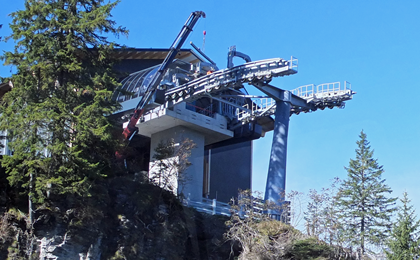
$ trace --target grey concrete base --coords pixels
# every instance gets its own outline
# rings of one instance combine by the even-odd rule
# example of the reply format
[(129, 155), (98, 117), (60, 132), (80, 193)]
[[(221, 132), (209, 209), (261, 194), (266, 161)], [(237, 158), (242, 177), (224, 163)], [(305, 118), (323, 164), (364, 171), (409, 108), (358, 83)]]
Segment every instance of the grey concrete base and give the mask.
[(191, 155), (189, 159), (191, 166), (185, 171), (186, 182), (183, 186), (182, 183), (178, 183), (178, 194), (182, 192), (185, 197), (195, 201), (201, 201), (203, 194), (203, 179), (204, 149), (205, 139), (204, 135), (200, 133), (182, 126), (177, 126), (151, 135), (151, 150), (150, 159), (151, 165), (154, 160), (153, 157), (155, 153), (155, 149), (160, 141), (169, 141), (170, 139), (174, 139), (175, 143), (180, 143), (187, 138), (191, 140), (196, 144), (196, 148), (191, 151)]
[(150, 137), (157, 132), (158, 132), (173, 128), (177, 126), (182, 126), (206, 135), (205, 141), (207, 145), (229, 139), (233, 137), (233, 132), (227, 129), (227, 119), (223, 116), (216, 113), (211, 117), (193, 111), (186, 108), (186, 103), (181, 103), (172, 108), (173, 110), (162, 107), (156, 108), (154, 111), (147, 114), (141, 119), (145, 121), (140, 122), (135, 126), (139, 128), (139, 133), (145, 136)]

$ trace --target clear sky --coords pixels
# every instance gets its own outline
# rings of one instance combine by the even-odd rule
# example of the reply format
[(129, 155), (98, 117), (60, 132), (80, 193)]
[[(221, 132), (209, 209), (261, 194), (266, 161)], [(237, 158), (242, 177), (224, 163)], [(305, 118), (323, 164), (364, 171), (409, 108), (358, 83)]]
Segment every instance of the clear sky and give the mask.
[[(287, 166), (287, 191), (295, 190), (307, 193), (309, 189), (319, 189), (327, 186), (333, 177), (345, 178), (349, 159), (355, 157), (356, 142), (361, 130), (365, 131), (380, 165), (384, 165), (386, 182), (394, 191), (393, 196), (399, 196), (406, 190), (419, 214), (420, 210), (420, 129), (420, 117), (418, 113), (420, 77), (420, 1), (390, 1), (384, 0), (360, 1), (315, 0), (218, 1), (206, 0), (176, 1), (170, 0), (148, 1), (122, 0), (113, 13), (115, 21), (131, 30), (129, 38), (122, 37), (117, 41), (130, 47), (147, 48), (165, 48), (170, 46), (191, 12), (199, 10), (206, 12), (207, 18), (200, 20), (187, 42), (192, 41), (198, 46), (203, 46), (203, 30), (206, 30), (205, 53), (215, 61), (220, 69), (226, 68), (228, 47), (236, 44), (237, 50), (248, 55), (254, 60), (278, 57), (288, 59), (292, 56), (299, 58), (299, 73), (272, 81), (273, 85), (285, 89), (291, 89), (311, 83), (317, 84), (348, 80), (357, 93), (352, 100), (347, 102), (345, 109), (328, 109), (307, 114), (293, 115), (290, 119)], [(253, 176), (253, 188), (264, 192), (272, 135), (268, 134), (254, 143)], [(0, 23), (4, 24), (0, 36), (10, 33), (7, 24), (11, 21), (7, 14), (23, 6), (23, 0), (0, 0), (2, 7), (0, 11)], [(10, 68), (0, 67), (0, 76), (10, 75)], [(11, 49), (11, 44), (0, 43), (0, 50)], [(234, 64), (241, 64), (242, 60), (234, 58)]]

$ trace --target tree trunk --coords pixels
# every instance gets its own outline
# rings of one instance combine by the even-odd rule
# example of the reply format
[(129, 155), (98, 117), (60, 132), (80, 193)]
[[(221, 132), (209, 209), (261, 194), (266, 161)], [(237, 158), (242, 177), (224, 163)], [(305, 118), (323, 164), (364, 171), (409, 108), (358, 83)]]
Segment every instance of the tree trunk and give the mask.
[(33, 183), (33, 173), (30, 173), (29, 189), (28, 198), (28, 216), (30, 229), (32, 232), (33, 220), (33, 205), (32, 201)]
[(365, 251), (364, 243), (365, 237), (364, 231), (365, 229), (365, 219), (366, 218), (362, 217), (361, 222), (361, 254), (363, 258)]
[(29, 224), (28, 222), (29, 233), (29, 237), (27, 237), (26, 245), (27, 247), (27, 253), (28, 259), (30, 259), (32, 255), (33, 249), (34, 236), (33, 235), (33, 226), (34, 218), (33, 214), (34, 212), (32, 199), (33, 187), (33, 174), (31, 171), (30, 176), (29, 184), (28, 203), (28, 216)]

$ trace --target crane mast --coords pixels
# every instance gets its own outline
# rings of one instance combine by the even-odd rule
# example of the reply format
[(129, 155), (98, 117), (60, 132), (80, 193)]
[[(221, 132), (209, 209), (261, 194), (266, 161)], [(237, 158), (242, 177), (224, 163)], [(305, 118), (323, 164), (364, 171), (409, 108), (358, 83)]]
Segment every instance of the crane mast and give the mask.
[(138, 130), (136, 126), (139, 119), (143, 114), (147, 105), (150, 101), (157, 89), (163, 77), (187, 38), (200, 17), (205, 18), (205, 13), (201, 11), (196, 11), (191, 13), (189, 17), (173, 43), (170, 48), (169, 52), (163, 62), (160, 66), (158, 70), (153, 76), (148, 85), (145, 93), (137, 105), (131, 117), (127, 126), (123, 132), (124, 137), (129, 140), (136, 134)]

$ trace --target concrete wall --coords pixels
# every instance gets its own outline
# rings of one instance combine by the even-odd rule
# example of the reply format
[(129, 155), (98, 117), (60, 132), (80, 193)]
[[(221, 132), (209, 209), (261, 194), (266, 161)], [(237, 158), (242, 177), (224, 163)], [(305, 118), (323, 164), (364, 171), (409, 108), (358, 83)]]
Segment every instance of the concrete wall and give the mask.
[(150, 160), (152, 164), (155, 149), (161, 140), (166, 141), (172, 138), (174, 139), (175, 143), (181, 143), (185, 138), (189, 138), (196, 144), (196, 148), (191, 151), (191, 155), (189, 159), (191, 166), (187, 169), (185, 173), (187, 181), (184, 186), (180, 185), (178, 191), (183, 193), (185, 197), (189, 197), (189, 199), (196, 201), (201, 201), (202, 197), (203, 190), (203, 174), (204, 152), (204, 135), (200, 133), (187, 128), (182, 126), (179, 126), (172, 128), (151, 135), (151, 141)]
[(209, 154), (210, 166), (210, 187), (209, 198), (212, 199), (217, 198), (218, 201), (229, 202), (232, 197), (238, 197), (238, 189), (251, 189), (252, 177), (252, 141), (243, 142), (211, 149), (205, 152)]

